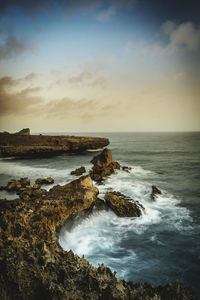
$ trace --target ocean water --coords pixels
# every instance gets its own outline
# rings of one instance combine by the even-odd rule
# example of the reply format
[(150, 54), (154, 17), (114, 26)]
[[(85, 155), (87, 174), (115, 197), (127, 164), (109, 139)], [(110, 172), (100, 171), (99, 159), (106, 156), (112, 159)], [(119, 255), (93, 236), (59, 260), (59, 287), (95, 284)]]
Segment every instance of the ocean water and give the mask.
[[(183, 285), (192, 287), (200, 299), (200, 167), (200, 133), (86, 133), (88, 135), (109, 137), (114, 160), (118, 161), (123, 165), (132, 166), (130, 174), (121, 170), (107, 178), (104, 185), (99, 185), (100, 196), (103, 200), (104, 195), (107, 190), (119, 191), (132, 198), (140, 201), (145, 208), (145, 212), (140, 218), (119, 218), (111, 211), (95, 211), (84, 219), (75, 221), (71, 229), (63, 228), (59, 236), (59, 244), (66, 250), (71, 249), (79, 255), (84, 255), (89, 261), (95, 265), (103, 263), (109, 266), (112, 270), (117, 272), (116, 277), (137, 282), (149, 282), (153, 284), (165, 284), (176, 280), (180, 281)], [(4, 184), (10, 179), (28, 176), (33, 182), (37, 177), (51, 176), (55, 179), (55, 183), (64, 184), (76, 178), (69, 173), (83, 164), (88, 171), (91, 167), (90, 161), (95, 154), (89, 152), (82, 155), (65, 155), (49, 158), (28, 160), (0, 159), (0, 185)], [(155, 185), (161, 189), (162, 194), (157, 197), (156, 201), (150, 201), (151, 185)], [(1, 192), (1, 198), (13, 199), (17, 195)]]

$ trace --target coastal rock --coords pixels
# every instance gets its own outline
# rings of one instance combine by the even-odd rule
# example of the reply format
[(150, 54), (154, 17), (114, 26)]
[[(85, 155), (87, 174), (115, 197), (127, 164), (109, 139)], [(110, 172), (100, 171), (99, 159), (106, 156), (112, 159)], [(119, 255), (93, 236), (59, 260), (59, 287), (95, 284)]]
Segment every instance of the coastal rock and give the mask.
[(58, 185), (54, 186), (53, 188), (49, 190), (48, 194), (48, 198), (53, 199), (62, 199), (64, 200), (70, 205), (74, 203), (84, 203), (84, 201), (89, 201), (93, 202), (96, 198), (96, 197), (99, 192), (97, 188), (93, 186), (92, 178), (88, 175), (85, 176), (83, 176), (78, 179), (71, 182), (67, 184), (62, 186)]
[(112, 156), (112, 151), (109, 149), (105, 148), (101, 153), (93, 158), (91, 162), (93, 165), (93, 167), (91, 171), (90, 170), (90, 175), (94, 181), (100, 182), (104, 179), (103, 178), (112, 174), (116, 171), (114, 170), (120, 169), (120, 164), (117, 162), (113, 161)]
[(90, 149), (97, 149), (105, 147), (109, 144), (109, 140), (106, 138), (75, 136), (52, 136), (42, 135), (16, 134), (8, 134), (0, 133), (0, 157), (22, 157), (31, 158), (35, 156), (43, 157), (63, 154), (64, 153), (78, 153), (83, 152)]
[[(66, 185), (54, 187), (48, 193), (46, 190), (46, 195), (44, 199), (39, 196), (35, 199), (30, 193), (30, 201), (18, 200), (20, 199), (8, 201), (4, 200), (0, 201), (0, 298), (3, 300), (56, 300), (61, 299), (65, 300), (86, 299), (90, 300), (117, 299), (127, 300), (136, 299), (141, 300), (145, 299), (152, 300), (175, 300), (179, 299), (190, 300), (194, 299), (189, 290), (182, 289), (179, 284), (168, 285), (161, 287), (153, 287), (148, 284), (136, 284), (116, 279), (115, 274), (108, 268), (102, 264), (97, 268), (93, 266), (86, 260), (76, 255), (72, 251), (64, 252), (58, 244), (58, 233), (67, 220), (71, 220), (76, 216), (91, 209), (97, 199), (98, 190), (93, 185), (91, 178), (88, 176), (84, 176)], [(26, 189), (32, 191), (31, 187)]]
[(142, 212), (144, 209), (144, 208), (139, 202), (132, 199), (124, 195), (119, 192), (107, 192), (105, 196), (105, 199), (108, 206), (120, 217), (137, 217), (141, 216)]
[(2, 190), (4, 190), (10, 192), (18, 192), (23, 188), (30, 187), (30, 181), (26, 176), (25, 178), (21, 178), (18, 180), (12, 179), (8, 182), (6, 186), (2, 186), (1, 189)]
[(151, 198), (152, 200), (156, 200), (155, 199), (157, 195), (161, 195), (162, 193), (157, 187), (153, 185), (152, 187)]
[(85, 167), (83, 166), (81, 167), (76, 169), (70, 173), (72, 175), (79, 176), (85, 173), (86, 171)]
[(98, 211), (104, 210), (108, 210), (108, 206), (106, 205), (105, 201), (99, 198), (96, 199), (98, 200), (96, 200), (94, 205), (94, 209)]
[(28, 128), (27, 128), (20, 130), (20, 131), (15, 133), (15, 135), (30, 135), (30, 129)]
[(128, 173), (130, 173), (130, 172), (132, 168), (128, 166), (122, 166), (122, 170)]
[(39, 178), (35, 180), (35, 183), (40, 185), (44, 185), (53, 184), (54, 183), (54, 179), (52, 177), (49, 177), (45, 178)]

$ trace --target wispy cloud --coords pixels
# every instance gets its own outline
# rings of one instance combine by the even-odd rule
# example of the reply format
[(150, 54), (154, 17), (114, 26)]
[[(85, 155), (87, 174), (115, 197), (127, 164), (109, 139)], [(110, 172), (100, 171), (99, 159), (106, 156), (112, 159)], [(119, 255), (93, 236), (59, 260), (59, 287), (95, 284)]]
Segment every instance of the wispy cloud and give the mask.
[(2, 60), (10, 58), (20, 54), (28, 50), (29, 50), (29, 48), (28, 44), (24, 41), (20, 40), (13, 36), (8, 36), (4, 41), (0, 42), (0, 60)]
[(15, 115), (16, 113), (20, 115), (23, 115), (28, 113), (32, 113), (32, 112), (36, 107), (39, 111), (39, 105), (41, 105), (43, 99), (33, 94), (38, 91), (42, 88), (38, 87), (30, 88), (23, 89), (18, 92), (14, 93), (9, 91), (9, 88), (17, 85), (19, 81), (20, 80), (16, 80), (11, 77), (4, 77), (0, 79), (0, 112), (1, 116), (10, 115)]
[[(0, 116), (13, 116), (17, 113), (19, 116), (19, 118), (25, 115), (42, 115), (47, 118), (52, 118), (52, 120), (62, 120), (66, 118), (71, 119), (75, 118), (75, 120), (79, 118), (86, 122), (86, 116), (90, 116), (90, 119), (101, 117), (103, 117), (108, 114), (115, 108), (111, 105), (107, 105), (102, 103), (94, 99), (89, 99), (85, 98), (79, 99), (75, 99), (67, 96), (60, 99), (52, 99), (51, 101), (47, 101), (37, 93), (43, 89), (39, 86), (21, 89), (17, 92), (13, 92), (11, 88), (17, 87), (21, 79), (14, 79), (11, 77), (2, 77), (0, 80)], [(29, 74), (23, 78), (25, 78), (31, 74)]]
[(78, 73), (68, 77), (68, 82), (71, 84), (81, 85), (85, 85), (94, 87), (97, 86), (102, 87), (106, 87), (108, 83), (108, 81), (105, 76), (104, 76), (97, 71), (91, 64), (86, 64), (83, 68), (83, 70), (79, 72)]

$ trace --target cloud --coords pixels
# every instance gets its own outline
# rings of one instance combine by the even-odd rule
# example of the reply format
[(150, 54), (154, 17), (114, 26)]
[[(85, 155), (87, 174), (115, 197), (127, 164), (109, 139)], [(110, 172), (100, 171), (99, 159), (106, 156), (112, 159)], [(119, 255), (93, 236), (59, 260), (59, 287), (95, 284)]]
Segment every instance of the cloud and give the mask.
[(28, 50), (29, 48), (26, 42), (20, 40), (13, 36), (8, 36), (4, 42), (0, 43), (0, 60), (7, 59), (11, 57), (15, 57), (15, 56), (20, 54)]
[(92, 86), (92, 87), (96, 86), (105, 87), (107, 84), (108, 83), (106, 78), (95, 70), (93, 68), (91, 65), (85, 65), (82, 71), (68, 78), (68, 82), (72, 84), (85, 85)]
[(10, 77), (4, 77), (0, 79), (0, 115), (2, 116), (9, 115), (13, 115), (17, 114), (22, 115), (30, 113), (37, 108), (38, 111), (39, 109), (39, 105), (41, 105), (42, 99), (39, 97), (34, 95), (34, 93), (40, 90), (40, 87), (29, 88), (23, 89), (17, 93), (13, 93), (9, 92), (9, 88), (17, 85), (19, 81), (14, 79)]
[[(152, 44), (148, 45), (143, 45), (142, 53), (146, 55), (146, 54), (156, 56), (169, 56), (178, 53), (178, 52), (194, 54), (200, 52), (200, 27), (193, 24), (194, 23), (188, 22), (178, 24), (172, 21), (167, 21), (161, 25), (160, 29), (159, 38), (161, 38)], [(162, 42), (164, 38), (165, 42)]]
[(23, 79), (27, 81), (34, 79), (37, 77), (37, 74), (33, 72), (32, 72), (28, 74), (23, 78)]
[[(85, 98), (81, 99), (74, 99), (70, 97), (64, 97), (60, 99), (52, 99), (51, 101), (47, 101), (43, 98), (41, 96), (37, 96), (37, 92), (41, 92), (41, 87), (30, 87), (22, 89), (17, 92), (12, 92), (12, 88), (15, 87), (16, 88), (21, 79), (14, 79), (11, 77), (2, 77), (0, 80), (0, 116), (13, 116), (17, 114), (20, 117), (29, 116), (42, 116), (45, 118), (52, 118), (52, 120), (64, 120), (65, 118), (72, 119), (80, 119), (85, 122), (87, 120), (86, 116), (90, 116), (90, 119), (95, 118), (103, 117), (109, 114), (114, 108), (113, 106), (104, 104), (94, 99), (89, 99)], [(26, 75), (29, 76), (30, 74)]]
[(53, 119), (66, 119), (64, 118), (73, 119), (80, 119), (85, 122), (85, 121), (89, 122), (93, 119), (104, 117), (109, 114), (114, 110), (114, 106), (110, 105), (104, 105), (100, 102), (96, 100), (90, 99), (82, 99), (76, 100), (69, 97), (64, 97), (66, 98), (55, 100), (53, 100), (45, 106), (45, 110), (47, 115)]
[(173, 26), (169, 32), (169, 34), (168, 32), (170, 42), (168, 46), (168, 47), (172, 47), (176, 48), (183, 47), (189, 50), (198, 50), (200, 47), (200, 27), (196, 27), (193, 23), (189, 22), (188, 22), (177, 25), (174, 23), (175, 24), (170, 25)]

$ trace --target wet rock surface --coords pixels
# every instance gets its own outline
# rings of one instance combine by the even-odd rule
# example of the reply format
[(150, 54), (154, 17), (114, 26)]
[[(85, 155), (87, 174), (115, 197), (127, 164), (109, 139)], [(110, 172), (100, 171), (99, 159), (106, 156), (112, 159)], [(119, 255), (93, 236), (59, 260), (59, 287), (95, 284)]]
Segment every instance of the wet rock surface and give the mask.
[(128, 173), (131, 173), (129, 172), (133, 169), (131, 167), (127, 166), (122, 166), (122, 170)]
[(22, 178), (21, 178), (18, 180), (12, 179), (8, 182), (6, 186), (2, 186), (1, 185), (0, 190), (4, 190), (9, 192), (10, 191), (14, 192), (18, 192), (22, 189), (26, 189), (26, 188), (30, 187), (30, 180), (26, 177)]
[(90, 175), (94, 181), (99, 182), (101, 182), (104, 178), (105, 177), (110, 175), (114, 173), (115, 171), (120, 169), (120, 164), (117, 162), (113, 161), (112, 156), (112, 151), (109, 149), (105, 148), (102, 152), (93, 158), (91, 162), (93, 165), (93, 167), (90, 173)]
[(108, 206), (120, 217), (137, 217), (141, 216), (141, 215), (144, 210), (144, 208), (139, 202), (132, 199), (126, 196), (119, 192), (107, 192), (105, 196), (105, 199)]
[(84, 166), (81, 167), (76, 169), (70, 173), (72, 175), (79, 176), (87, 172), (86, 171), (86, 170)]
[[(64, 185), (56, 185), (48, 191), (44, 190), (38, 182), (31, 186), (29, 178), (22, 178), (11, 182), (7, 186), (11, 185), (10, 190), (18, 191), (19, 199), (9, 201), (5, 200), (0, 200), (0, 300), (69, 300), (93, 300), (97, 299), (106, 300), (135, 300), (191, 300), (195, 299), (190, 291), (181, 287), (178, 283), (155, 287), (149, 284), (142, 283), (136, 284), (117, 279), (114, 273), (107, 267), (102, 264), (97, 267), (92, 266), (86, 259), (82, 258), (70, 251), (63, 251), (58, 242), (58, 234), (66, 222), (73, 220), (85, 213), (89, 213), (95, 207), (99, 209), (105, 209), (105, 202), (98, 198), (99, 191), (93, 184), (91, 177), (87, 175)], [(137, 202), (130, 202), (129, 198), (117, 192), (110, 192), (106, 194), (107, 202), (112, 203), (120, 216), (134, 213), (134, 216), (139, 216), (144, 208)], [(98, 167), (104, 167), (113, 163), (110, 155), (108, 153), (106, 163), (97, 162)], [(119, 208), (116, 202), (120, 203)]]
[(157, 195), (161, 195), (163, 193), (159, 190), (161, 189), (159, 189), (155, 186), (153, 184), (152, 188), (151, 197), (152, 200), (155, 200)]
[(49, 177), (45, 178), (40, 178), (36, 179), (35, 183), (40, 185), (44, 185), (53, 184), (54, 183), (54, 179), (52, 177)]

